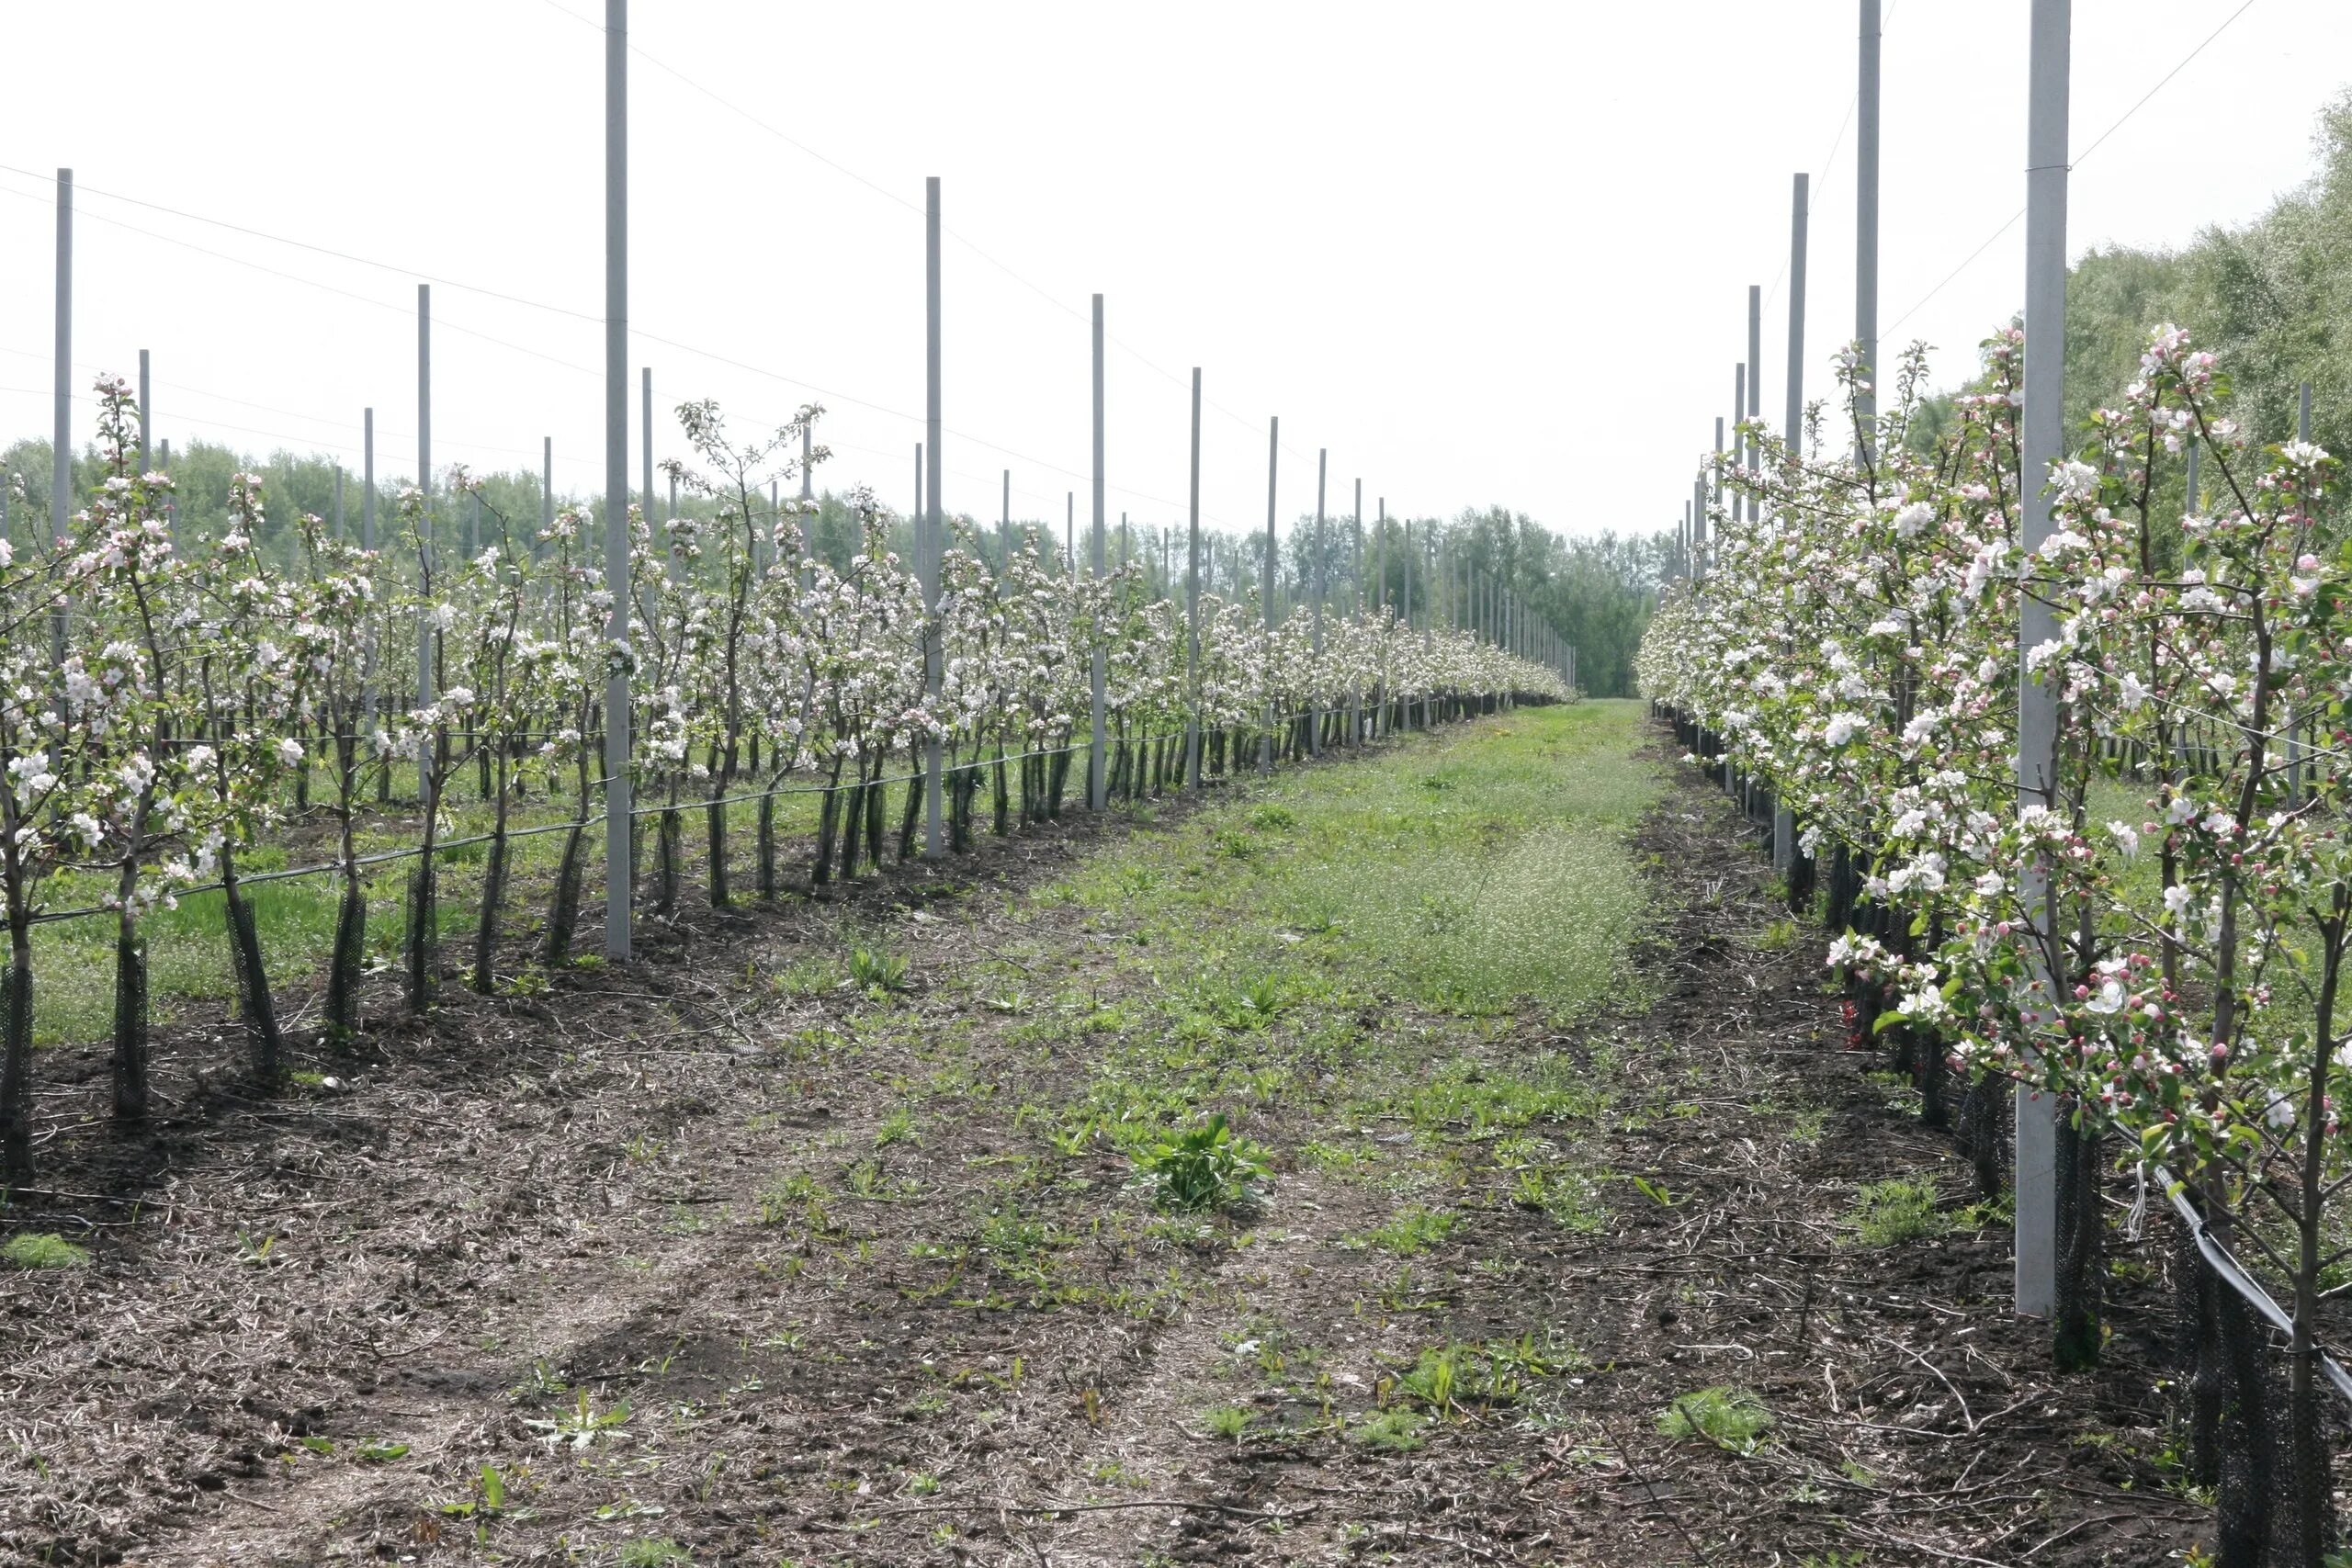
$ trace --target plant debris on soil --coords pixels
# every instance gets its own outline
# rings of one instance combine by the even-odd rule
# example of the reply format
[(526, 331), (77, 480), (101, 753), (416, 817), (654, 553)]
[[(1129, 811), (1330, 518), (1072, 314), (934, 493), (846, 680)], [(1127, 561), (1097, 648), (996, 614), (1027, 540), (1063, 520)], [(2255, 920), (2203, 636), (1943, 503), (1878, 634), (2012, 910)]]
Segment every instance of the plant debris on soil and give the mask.
[[(40, 1189), (13, 1193), (0, 1227), (87, 1251), (66, 1267), (0, 1267), (0, 1561), (11, 1563), (861, 1563), (2159, 1564), (2210, 1534), (2208, 1507), (2177, 1483), (2164, 1395), (2168, 1261), (2154, 1242), (2113, 1242), (2108, 1356), (2096, 1373), (2054, 1375), (2044, 1325), (2010, 1315), (2007, 1219), (1972, 1198), (1968, 1166), (1846, 1034), (1814, 933), (1778, 919), (1770, 869), (1728, 801), (1669, 762), (1629, 704), (1484, 718), (1187, 803), (1035, 829), (936, 869), (909, 864), (830, 900), (680, 914), (628, 967), (567, 969), (545, 996), (476, 997), (452, 987), (430, 1028), (380, 1027), (271, 1093), (239, 1077), (232, 1027), (185, 1031), (158, 1059), (158, 1118), (135, 1134), (105, 1125), (102, 1053), (45, 1052)], [(1415, 911), (1440, 945), (1525, 866), (1622, 864), (1646, 908), (1592, 1001), (1480, 1003), (1368, 955), (1345, 900), (1295, 919), (1283, 868), (1336, 853), (1404, 877), (1421, 846), (1315, 814), (1354, 789), (1423, 792), (1433, 829), (1483, 848), (1481, 892)], [(1510, 747), (1555, 769), (1638, 772), (1653, 802), (1633, 828), (1516, 818), (1478, 793)]]

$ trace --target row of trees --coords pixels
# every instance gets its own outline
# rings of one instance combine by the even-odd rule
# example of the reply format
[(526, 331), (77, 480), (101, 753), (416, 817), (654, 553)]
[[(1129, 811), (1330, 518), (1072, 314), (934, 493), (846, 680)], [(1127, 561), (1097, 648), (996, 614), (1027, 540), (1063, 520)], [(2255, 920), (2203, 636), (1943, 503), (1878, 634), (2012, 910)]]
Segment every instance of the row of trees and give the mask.
[[(1389, 605), (1414, 621), (1467, 627), (1477, 625), (1483, 585), (1498, 584), (1579, 653), (1578, 683), (1598, 695), (1630, 695), (1633, 656), (1663, 586), (1678, 567), (1672, 535), (1562, 536), (1500, 505), (1441, 519), (1328, 519), (1319, 535), (1310, 516), (1295, 520), (1278, 542), (1274, 592), (1279, 614), (1316, 598), (1318, 565), (1324, 602), (1331, 609)], [(182, 541), (215, 540), (233, 525), (232, 492), (239, 474), (259, 475), (272, 497), (254, 541), (261, 560), (281, 570), (298, 570), (305, 551), (298, 520), (311, 514), (327, 520), (329, 536), (357, 539), (364, 502), (360, 477), (324, 457), (279, 452), (261, 460), (200, 438), (171, 453), (171, 524)], [(474, 492), (451, 498), (439, 519), (445, 547), (489, 541), (493, 515), (518, 529), (547, 515), (549, 500), (537, 473), (481, 473)], [(1184, 528), (1138, 521), (1113, 527), (1106, 547), (1111, 562), (1134, 570), (1146, 594), (1173, 600), (1185, 592)], [(842, 573), (865, 546), (865, 513), (877, 503), (863, 491), (827, 491), (794, 513), (811, 556)], [(1266, 546), (1262, 532), (1209, 533), (1203, 539), (1203, 586), (1226, 599), (1240, 599), (1262, 587)], [(51, 460), (46, 442), (19, 441), (0, 458), (9, 480), (8, 537), (29, 538), (44, 526)], [(1049, 558), (1062, 552), (1065, 526), (1034, 520), (1004, 522), (956, 517), (962, 546), (1001, 573), (1033, 536)], [(707, 528), (718, 524), (718, 502), (689, 488), (679, 491), (674, 510)], [(75, 493), (88, 493), (105, 480), (107, 460), (95, 446), (75, 461)], [(912, 558), (911, 520), (885, 509), (885, 537), (891, 551)], [(403, 483), (379, 485), (377, 502), (385, 541), (393, 537)], [(556, 496), (553, 508), (600, 518), (600, 504)], [(671, 506), (656, 503), (652, 516), (662, 523)]]
[[(1466, 704), (1570, 695), (1555, 673), (1451, 628), (1408, 628), (1393, 614), (1292, 615), (1270, 628), (1254, 599), (1204, 598), (1195, 638), (1182, 606), (1147, 595), (1133, 567), (1099, 580), (1071, 571), (1035, 529), (1005, 561), (989, 560), (971, 528), (956, 527), (933, 601), (889, 545), (890, 517), (865, 494), (848, 497), (861, 543), (840, 563), (810, 547), (818, 509), (771, 499), (797, 469), (815, 406), (780, 431), (741, 441), (709, 402), (677, 411), (692, 460), (669, 468), (694, 505), (656, 525), (631, 508), (628, 581), (607, 581), (601, 529), (583, 509), (517, 517), (498, 488), (459, 468), (392, 498), (386, 550), (366, 551), (315, 513), (275, 506), (263, 475), (233, 473), (217, 534), (175, 537), (177, 478), (137, 468), (137, 411), (123, 382), (100, 379), (100, 473), (66, 536), (19, 525), (0, 544), (0, 897), (11, 943), (0, 1015), (0, 1175), (19, 1179), (30, 1162), (31, 931), (60, 873), (107, 876), (119, 934), (114, 1113), (137, 1120), (148, 1102), (144, 916), (193, 886), (219, 886), (253, 1069), (266, 1080), (280, 1073), (287, 1046), (241, 866), (293, 816), (326, 822), (342, 910), (322, 1010), (330, 1038), (355, 1030), (368, 882), (356, 832), (365, 815), (413, 789), (420, 828), (408, 863), (403, 980), (408, 1008), (427, 1011), (442, 981), (438, 878), (454, 802), (467, 791), (490, 818), (469, 982), (488, 990), (497, 976), (516, 809), (533, 787), (564, 837), (542, 935), (542, 962), (568, 960), (605, 763), (604, 700), (610, 674), (626, 676), (632, 711), (628, 770), (648, 826), (657, 912), (675, 908), (684, 876), (688, 815), (702, 818), (705, 893), (714, 905), (732, 902), (729, 811), (756, 811), (758, 894), (778, 891), (777, 792), (791, 787), (822, 794), (808, 879), (820, 885), (886, 856), (885, 784), (935, 741), (947, 756), (956, 845), (968, 847), (977, 795), (992, 780), (997, 823), (1056, 814), (1087, 719), (1094, 663), (1104, 667), (1110, 787), (1131, 795), (1166, 775), (1190, 728), (1214, 767), (1239, 765), (1261, 744), (1287, 749)], [(901, 858), (911, 848), (920, 793), (909, 786), (897, 829)], [(628, 597), (629, 639), (606, 635), (616, 594)], [(449, 543), (457, 516), (473, 524), (466, 551)]]
[[(1702, 753), (1753, 778), (1798, 817), (1804, 851), (1827, 862), (1832, 962), (1850, 981), (1861, 1032), (1891, 1041), (1917, 1074), (1936, 1119), (1946, 1066), (1978, 1081), (1979, 1151), (1996, 1141), (1988, 1088), (2015, 1083), (2056, 1100), (2061, 1111), (2059, 1356), (2078, 1366), (2099, 1353), (2103, 1147), (2189, 1198), (2204, 1227), (2269, 1279), (2293, 1324), (2283, 1410), (2273, 1403), (2256, 1312), (2210, 1269), (2188, 1267), (2182, 1307), (2193, 1349), (2184, 1383), (2194, 1479), (2222, 1485), (2222, 1562), (2319, 1562), (2335, 1537), (2317, 1335), (2346, 1258), (2341, 1196), (2352, 1167), (2337, 1109), (2352, 1089), (2352, 1031), (2342, 989), (2352, 936), (2346, 694), (2352, 685), (2352, 551), (2326, 506), (2339, 465), (2316, 444), (2252, 439), (2215, 356), (2171, 324), (2149, 333), (2120, 400), (2088, 414), (2079, 452), (2045, 475), (2018, 471), (2022, 334), (2012, 328), (1986, 342), (1981, 376), (1921, 431), (1923, 349), (1905, 357), (1880, 414), (1790, 446), (1764, 430), (1761, 466), (1720, 469), (1729, 494), (1761, 500), (1760, 523), (1715, 508), (1713, 560), (1653, 624), (1640, 659), (1643, 687), (1686, 716)], [(2055, 699), (2055, 727), (2018, 750), (2021, 680)], [(2054, 509), (2050, 537), (2030, 553), (2019, 537), (2020, 499), (2045, 485)], [(2045, 607), (2051, 630), (2020, 654), (2020, 615)], [(1849, 355), (1840, 373), (1849, 390), (1866, 376)]]

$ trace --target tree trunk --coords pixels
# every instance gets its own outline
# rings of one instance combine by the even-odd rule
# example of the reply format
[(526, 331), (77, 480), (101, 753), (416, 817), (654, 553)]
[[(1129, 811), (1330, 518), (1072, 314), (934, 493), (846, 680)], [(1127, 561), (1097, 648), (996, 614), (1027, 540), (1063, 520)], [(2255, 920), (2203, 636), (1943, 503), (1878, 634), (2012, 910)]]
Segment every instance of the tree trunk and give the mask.
[(758, 895), (762, 902), (774, 903), (777, 893), (777, 870), (775, 824), (775, 795), (772, 789), (761, 795), (757, 809)]
[(728, 807), (724, 802), (724, 786), (715, 784), (712, 797), (706, 807), (708, 856), (708, 901), (712, 908), (725, 909), (731, 906), (731, 891), (728, 865)]
[(265, 1082), (277, 1082), (284, 1069), (283, 1036), (277, 1017), (252, 908), (234, 873), (232, 852), (224, 845), (220, 856), (224, 898), (234, 975), (254, 1074)]
[(503, 748), (496, 762), (495, 798), (492, 833), (480, 906), (471, 987), (478, 994), (491, 995), (495, 986), (494, 964), (498, 940), (499, 914), (507, 881), (509, 860), (508, 823), (510, 805), (506, 773), (507, 762)]
[(437, 916), (437, 811), (439, 801), (438, 773), (435, 769), (424, 786), (424, 834), (422, 851), (410, 879), (406, 940), (406, 1003), (412, 1015), (422, 1019), (431, 1009), (437, 979), (438, 944)]
[(0, 982), (0, 1177), (19, 1184), (32, 1175), (29, 1080), (30, 1037), (32, 1031), (32, 977), (28, 913), (16, 898), (9, 912), (10, 962), (4, 982)]

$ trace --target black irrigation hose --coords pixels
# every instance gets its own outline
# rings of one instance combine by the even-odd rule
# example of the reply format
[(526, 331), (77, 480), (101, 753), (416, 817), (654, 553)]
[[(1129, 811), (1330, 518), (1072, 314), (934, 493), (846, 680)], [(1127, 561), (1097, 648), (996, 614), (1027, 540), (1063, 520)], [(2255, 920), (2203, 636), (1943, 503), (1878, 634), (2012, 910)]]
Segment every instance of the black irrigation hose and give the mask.
[[(2188, 1229), (2209, 1268), (2278, 1330), (2292, 1336), (2294, 1321), (2256, 1280), (2241, 1266), (2226, 1247), (2211, 1234), (2205, 1221), (2187, 1197), (2182, 1186), (2161, 1163), (2151, 1166), (2154, 1178), (2163, 1183), (2168, 1201)], [(2332, 1356), (2318, 1350), (2318, 1363), (2331, 1383), (2345, 1400), (2352, 1403), (2352, 1377)]]

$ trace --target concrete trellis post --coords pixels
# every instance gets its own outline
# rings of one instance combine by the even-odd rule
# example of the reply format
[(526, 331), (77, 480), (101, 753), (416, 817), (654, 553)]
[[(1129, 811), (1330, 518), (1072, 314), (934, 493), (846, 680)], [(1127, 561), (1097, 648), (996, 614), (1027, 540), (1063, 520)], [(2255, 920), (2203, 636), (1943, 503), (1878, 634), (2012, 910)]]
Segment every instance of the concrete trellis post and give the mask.
[[(2291, 804), (2301, 799), (2301, 778), (2304, 746), (2302, 727), (2293, 720), (2290, 713), (2285, 728), (2286, 746), (2285, 753), (2289, 799)], [(2297, 441), (2304, 443), (2310, 442), (2312, 389), (2312, 382), (2305, 380), (2299, 384), (2297, 427)]]
[[(1092, 576), (1098, 586), (1106, 575), (1106, 558), (1104, 296), (1097, 292), (1091, 301), (1092, 434), (1091, 522), (1091, 557)], [(1106, 697), (1106, 654), (1100, 634), (1094, 638), (1090, 661), (1090, 724), (1089, 785), (1091, 808), (1099, 813), (1107, 807)]]
[(1734, 428), (1733, 460), (1735, 465), (1744, 469), (1746, 465), (1745, 445), (1737, 434), (1737, 427), (1746, 417), (1747, 365), (1743, 361), (1736, 364), (1735, 394), (1732, 419)]
[(1187, 606), (1188, 643), (1187, 681), (1189, 695), (1185, 757), (1187, 786), (1195, 791), (1201, 788), (1201, 700), (1199, 606), (1201, 370), (1197, 366), (1192, 369)]
[[(940, 596), (944, 514), (941, 493), (944, 470), (942, 449), (942, 274), (940, 177), (932, 175), (926, 179), (926, 394), (927, 508), (918, 556), (923, 572), (926, 693), (935, 705), (942, 684), (942, 663), (936, 604)], [(937, 861), (944, 853), (942, 792), (942, 747), (935, 733), (926, 740), (924, 762), (925, 861)]]
[[(643, 367), (640, 372), (641, 476), (640, 502), (643, 518), (648, 526), (650, 548), (661, 549), (662, 545), (654, 502), (653, 477), (653, 391), (650, 367)], [(670, 557), (668, 569), (674, 581), (675, 558)]]
[[(2033, 0), (2030, 25), (2024, 397), (2021, 422), (2021, 546), (2029, 555), (2040, 551), (2052, 526), (2044, 479), (2064, 451), (2064, 376), (2071, 0)], [(2019, 1085), (2015, 1102), (2015, 1309), (2022, 1314), (2047, 1315), (2055, 1307), (2057, 1108), (2054, 1098)], [(2056, 636), (2055, 615), (2048, 602), (2029, 592), (2021, 596), (2018, 784), (2019, 807), (2055, 807), (2055, 694), (2028, 672), (2030, 650)], [(2047, 874), (2027, 867), (2019, 889), (2044, 989), (2051, 983), (2048, 953), (2052, 935)]]
[(138, 407), (139, 411), (138, 468), (141, 476), (149, 470), (151, 383), (151, 357), (149, 349), (141, 348), (139, 352)]
[[(62, 167), (56, 173), (52, 461), (51, 522), (52, 542), (69, 536), (72, 503), (73, 450), (71, 434), (72, 370), (73, 170)], [(69, 605), (61, 600), (50, 615), (52, 665), (60, 669), (63, 666)]]
[(1879, 173), (1881, 117), (1881, 0), (1860, 0), (1856, 168), (1856, 321), (1854, 336), (1859, 348), (1862, 383), (1855, 391), (1858, 459), (1866, 466), (1871, 462), (1878, 355)]
[[(1325, 514), (1327, 449), (1318, 448), (1317, 500), (1313, 537), (1311, 648), (1318, 667), (1323, 649), (1324, 602), (1328, 592), (1325, 567)], [(1308, 736), (1310, 755), (1320, 755), (1323, 710), (1320, 702), (1319, 673), (1317, 670), (1318, 688), (1310, 705), (1311, 719)]]
[[(1352, 613), (1360, 617), (1364, 606), (1364, 598), (1362, 569), (1363, 535), (1361, 524), (1362, 482), (1360, 478), (1354, 481), (1354, 502), (1351, 519), (1352, 557), (1351, 569)], [(1351, 688), (1350, 723), (1351, 745), (1360, 745), (1363, 739), (1362, 695), (1360, 688)]]
[(1001, 522), (1001, 539), (1005, 567), (1009, 569), (1012, 555), (1012, 536), (1010, 514), (1010, 468), (1002, 470), (1002, 487)]
[[(1437, 538), (1426, 535), (1419, 550), (1411, 547), (1409, 519), (1406, 525), (1408, 578), (1405, 584), (1408, 612), (1411, 602), (1409, 570), (1417, 560), (1423, 562), (1423, 604), (1420, 619), (1425, 665), (1433, 654), (1439, 583), (1444, 581), (1449, 599), (1451, 595), (1451, 579), (1443, 576), (1444, 548)], [(1425, 684), (1422, 701), (1423, 728), (1433, 726), (1437, 716), (1433, 690)]]
[[(1719, 415), (1714, 422), (1714, 452), (1717, 460), (1706, 482), (1711, 490), (1710, 503), (1719, 510), (1722, 500), (1722, 457), (1724, 448), (1725, 427), (1724, 420)], [(1708, 518), (1708, 511), (1703, 505), (1698, 513), (1692, 571), (1694, 577), (1703, 575)]]
[[(421, 502), (419, 510), (420, 556), (428, 580), (435, 569), (431, 446), (430, 315), (429, 284), (417, 285), (417, 369), (418, 430), (417, 486)], [(420, 607), (417, 617), (416, 707), (430, 708), (435, 701), (435, 635), (426, 607)], [(427, 795), (426, 773), (432, 763), (433, 739), (428, 736), (420, 739), (418, 756), (420, 802)]]
[(605, 702), (606, 905), (605, 953), (613, 962), (627, 962), (631, 955), (631, 716), (629, 708), (628, 479), (628, 269), (627, 0), (606, 0), (605, 54), (605, 567), (612, 601), (606, 628), (608, 667)]
[(801, 555), (800, 587), (806, 592), (813, 584), (813, 531), (816, 507), (813, 493), (813, 430), (811, 424), (804, 423), (800, 469), (802, 514), (799, 525), (802, 548)]
[[(1279, 453), (1279, 417), (1270, 417), (1268, 491), (1264, 558), (1262, 564), (1261, 610), (1265, 628), (1270, 640), (1276, 627), (1275, 596), (1277, 557), (1276, 535)], [(1271, 773), (1273, 755), (1273, 728), (1277, 716), (1271, 700), (1265, 708), (1265, 730), (1261, 742), (1261, 773)]]
[[(1760, 416), (1761, 350), (1762, 286), (1751, 285), (1748, 291), (1747, 355), (1745, 417), (1752, 422)], [(1755, 433), (1751, 431), (1747, 444), (1747, 467), (1753, 470), (1760, 464), (1760, 443)], [(1754, 522), (1760, 517), (1760, 501), (1751, 492), (1747, 504), (1747, 521)]]
[[(363, 411), (363, 478), (361, 549), (371, 557), (377, 548), (374, 410), (371, 405)], [(375, 710), (373, 678), (377, 648), (373, 620), (371, 616), (366, 644), (362, 697), (363, 730), (372, 731)]]
[[(1801, 461), (1803, 449), (1804, 327), (1808, 226), (1809, 175), (1802, 172), (1793, 175), (1789, 281), (1789, 340), (1784, 436), (1792, 467)], [(1772, 822), (1772, 853), (1774, 869), (1784, 876), (1793, 876), (1798, 852), (1793, 815), (1784, 802), (1775, 801)]]

